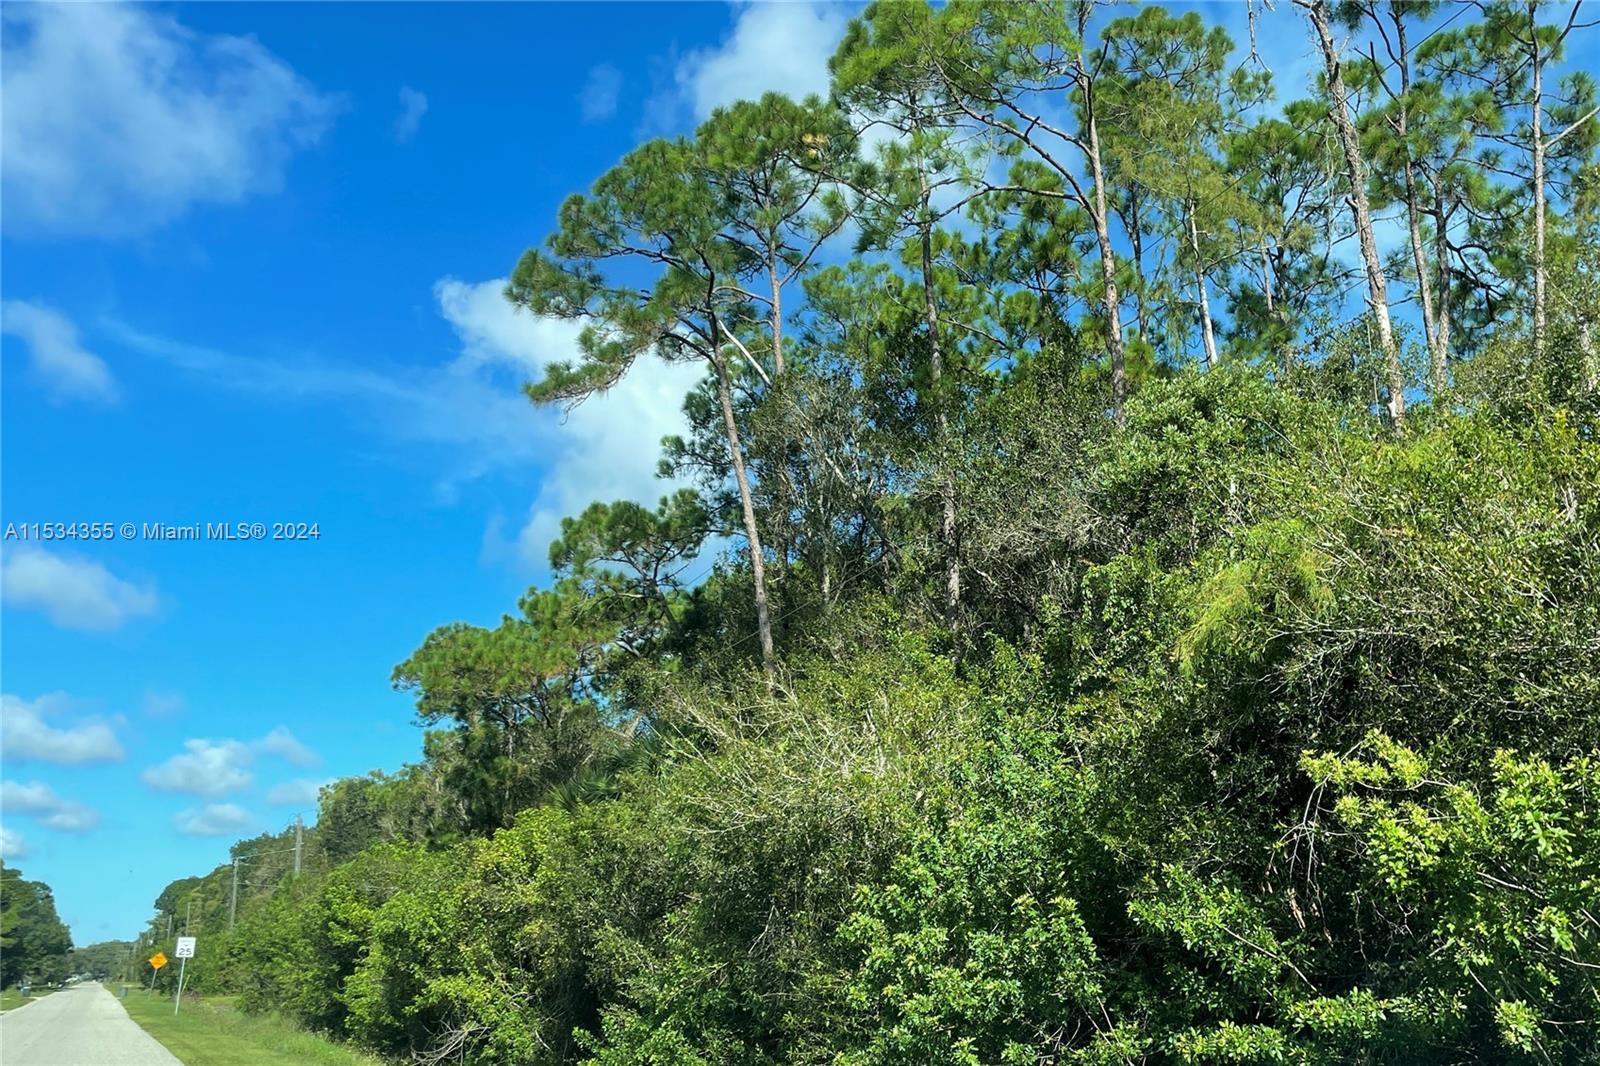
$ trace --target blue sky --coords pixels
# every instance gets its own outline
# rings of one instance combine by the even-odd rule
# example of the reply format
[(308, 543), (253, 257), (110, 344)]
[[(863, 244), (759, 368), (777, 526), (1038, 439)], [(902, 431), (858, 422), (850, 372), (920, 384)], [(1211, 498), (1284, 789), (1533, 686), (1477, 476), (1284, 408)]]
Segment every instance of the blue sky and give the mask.
[(434, 626), (458, 619), (492, 624), (540, 574), (554, 522), (597, 496), (653, 497), (658, 438), (677, 428), (688, 372), (660, 367), (566, 419), (530, 408), (517, 387), (573, 344), (565, 326), (514, 317), (498, 298), (499, 282), (523, 249), (543, 237), (559, 204), (646, 135), (687, 129), (714, 104), (766, 89), (819, 90), (845, 11), (687, 6), (207, 4), (127, 8), (5, 5), (3, 522), (317, 522), (321, 539), (294, 543), (4, 542), (3, 647), (7, 860), (50, 883), (79, 944), (134, 933), (168, 880), (212, 868), (235, 838), (315, 813), (309, 784), (415, 759), (420, 747), (408, 697), (389, 690), (389, 672)]
[[(818, 92), (851, 8), (810, 5), (228, 4), (133, 6), (7, 4), (4, 9), (3, 430), (3, 524), (315, 522), (320, 539), (295, 542), (3, 542), (4, 852), (29, 876), (49, 881), (79, 944), (135, 933), (164, 884), (222, 862), (230, 841), (313, 814), (316, 784), (417, 758), (420, 742), (408, 698), (389, 689), (389, 672), (433, 627), (453, 620), (493, 623), (543, 571), (543, 554), (559, 518), (596, 498), (654, 498), (658, 438), (675, 430), (693, 371), (654, 365), (567, 417), (529, 407), (517, 387), (574, 348), (570, 327), (514, 316), (499, 298), (500, 278), (548, 229), (559, 203), (646, 136), (685, 131), (716, 105), (769, 90)], [(1263, 31), (1263, 51), (1295, 94), (1311, 58), (1304, 27), (1284, 5)], [(1215, 9), (1243, 37), (1243, 3)]]

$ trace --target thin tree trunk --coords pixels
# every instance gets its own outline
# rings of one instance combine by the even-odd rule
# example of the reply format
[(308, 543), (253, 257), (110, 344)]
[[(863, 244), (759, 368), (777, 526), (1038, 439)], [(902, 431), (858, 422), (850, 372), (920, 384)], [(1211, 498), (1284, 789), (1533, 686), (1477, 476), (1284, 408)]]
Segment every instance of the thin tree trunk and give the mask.
[(1266, 241), (1263, 237), (1260, 242), (1262, 262), (1263, 291), (1269, 315), (1280, 331), (1277, 346), (1280, 352), (1282, 368), (1286, 375), (1292, 370), (1294, 359), (1293, 348), (1289, 338), (1288, 324), (1285, 315), (1277, 304), (1275, 283), (1276, 269)]
[(1207, 368), (1212, 370), (1217, 365), (1218, 357), (1208, 296), (1205, 271), (1202, 262), (1196, 222), (1192, 208), (1188, 211), (1191, 246), (1195, 259), (1195, 267), (1197, 287), (1199, 316)]
[(1330, 31), (1326, 0), (1296, 0), (1309, 14), (1323, 53), (1332, 105), (1331, 114), (1345, 157), (1350, 203), (1356, 227), (1368, 285), (1368, 303), (1376, 321), (1379, 345), (1386, 361), (1389, 393), (1387, 407), (1395, 431), (1403, 430), (1405, 411), (1405, 380), (1388, 308), (1386, 279), (1378, 254), (1366, 190), (1366, 169), (1361, 157), (1357, 133), (1348, 110), (1347, 96), (1340, 59)]
[(1130, 230), (1129, 235), (1133, 258), (1135, 274), (1138, 280), (1134, 293), (1137, 337), (1141, 344), (1147, 344), (1146, 304), (1144, 290), (1143, 251), (1143, 237), (1139, 209), (1139, 197), (1136, 185), (1130, 191)]
[[(1116, 259), (1110, 236), (1107, 200), (1093, 90), (1080, 47), (1075, 62), (1075, 79), (1081, 94), (1083, 137), (1093, 184), (1093, 203), (1090, 212), (1095, 228), (1103, 279), (1108, 351), (1110, 360), (1113, 419), (1118, 428), (1125, 425), (1125, 407), (1128, 389), (1124, 346), (1121, 333), (1120, 298), (1116, 281)], [(1086, 3), (1078, 5), (1076, 22), (1079, 42), (1085, 41), (1088, 21), (1095, 4)]]
[(1273, 281), (1273, 269), (1269, 249), (1265, 238), (1261, 238), (1258, 243), (1262, 262), (1262, 287), (1268, 313), (1275, 319), (1276, 315), (1275, 298), (1275, 287)]
[(1453, 277), (1449, 259), (1448, 228), (1448, 216), (1445, 209), (1442, 193), (1435, 189), (1435, 253), (1439, 275), (1436, 303), (1436, 324), (1439, 360), (1435, 368), (1436, 375), (1448, 386), (1449, 370), (1449, 354), (1452, 323), (1451, 308), (1451, 294)]
[(930, 385), (934, 404), (942, 512), (941, 523), (941, 541), (945, 556), (945, 608), (948, 622), (954, 625), (960, 604), (961, 575), (958, 551), (957, 512), (954, 484), (946, 469), (948, 458), (945, 453), (949, 440), (949, 430), (942, 389), (943, 360), (935, 282), (933, 273), (931, 224), (927, 220), (930, 195), (925, 176), (919, 171), (924, 219), (920, 236), (921, 266), (930, 356)]
[(1443, 396), (1447, 386), (1447, 354), (1441, 343), (1419, 215), (1418, 197), (1413, 168), (1409, 160), (1405, 163), (1405, 179), (1409, 228), (1426, 344), (1430, 357), (1433, 397), (1436, 402)]
[[(1429, 353), (1433, 394), (1436, 403), (1443, 396), (1447, 386), (1447, 353), (1440, 343), (1426, 254), (1420, 223), (1421, 211), (1413, 162), (1408, 148), (1404, 166), (1404, 178), (1407, 216), (1417, 282), (1417, 291), (1427, 349)], [(1408, 134), (1408, 114), (1410, 83), (1410, 51), (1406, 40), (1405, 11), (1397, 6), (1391, 8), (1391, 17), (1396, 31), (1399, 61), (1401, 104), (1398, 110), (1398, 135), (1403, 142)]]
[[(740, 498), (749, 556), (752, 568), (754, 595), (763, 667), (770, 681), (775, 675), (775, 655), (766, 586), (765, 565), (750, 486), (745, 467), (741, 442), (733, 409), (730, 383), (726, 363), (719, 351), (711, 360), (717, 377), (719, 401), (723, 417), (726, 438)], [(712, 324), (713, 345), (717, 338), (717, 326)]]
[(1542, 361), (1545, 349), (1547, 324), (1546, 291), (1546, 236), (1545, 143), (1542, 125), (1542, 90), (1543, 58), (1540, 51), (1536, 1), (1528, 0), (1530, 38), (1532, 86), (1531, 125), (1533, 175), (1533, 270), (1534, 274), (1533, 353), (1535, 361)]
[(781, 377), (784, 371), (784, 362), (782, 340), (783, 323), (781, 304), (781, 292), (782, 286), (779, 279), (776, 264), (776, 250), (769, 248), (769, 275), (771, 294), (771, 305), (770, 326), (772, 333), (772, 347), (774, 363), (774, 378)]
[(1593, 336), (1593, 325), (1586, 314), (1580, 313), (1577, 326), (1579, 347), (1583, 369), (1583, 383), (1586, 391), (1594, 391), (1600, 387), (1600, 357), (1597, 357)]
[(1124, 347), (1121, 333), (1120, 300), (1116, 278), (1116, 256), (1111, 240), (1106, 202), (1105, 185), (1097, 127), (1087, 83), (1088, 79), (1080, 67), (1080, 81), (1083, 86), (1085, 98), (1088, 152), (1093, 184), (1094, 208), (1092, 212), (1102, 271), (1108, 349), (1111, 363), (1113, 418), (1117, 426), (1125, 425), (1125, 406), (1128, 390)]

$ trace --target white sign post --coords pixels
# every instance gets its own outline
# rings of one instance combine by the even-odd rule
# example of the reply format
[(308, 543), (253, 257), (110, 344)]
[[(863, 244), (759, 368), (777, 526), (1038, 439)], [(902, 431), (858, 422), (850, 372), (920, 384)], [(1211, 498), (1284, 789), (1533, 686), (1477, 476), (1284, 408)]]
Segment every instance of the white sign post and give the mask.
[(180, 979), (176, 994), (174, 1014), (177, 1015), (180, 1008), (187, 960), (195, 955), (196, 938), (191, 936), (177, 937), (177, 945), (174, 952), (175, 956), (180, 959)]

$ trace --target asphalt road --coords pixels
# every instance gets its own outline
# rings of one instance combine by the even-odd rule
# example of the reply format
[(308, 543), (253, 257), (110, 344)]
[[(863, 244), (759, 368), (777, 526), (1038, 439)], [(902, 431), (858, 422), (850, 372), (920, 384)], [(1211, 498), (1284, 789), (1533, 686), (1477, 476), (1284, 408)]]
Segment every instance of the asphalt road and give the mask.
[(0, 1015), (0, 1066), (182, 1066), (181, 1062), (136, 1024), (109, 990), (98, 984), (81, 984), (58, 992)]

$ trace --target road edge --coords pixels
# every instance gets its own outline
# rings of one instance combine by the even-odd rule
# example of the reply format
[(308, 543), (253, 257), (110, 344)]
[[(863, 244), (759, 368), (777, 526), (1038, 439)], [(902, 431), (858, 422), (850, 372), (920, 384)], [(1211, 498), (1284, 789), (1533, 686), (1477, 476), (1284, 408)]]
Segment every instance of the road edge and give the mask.
[(58, 993), (63, 990), (55, 989), (43, 996), (35, 997), (29, 1000), (29, 1001), (11, 1009), (0, 1013), (0, 1020), (16, 1015), (34, 1005)]

